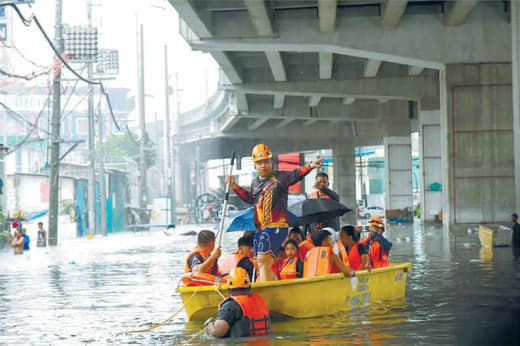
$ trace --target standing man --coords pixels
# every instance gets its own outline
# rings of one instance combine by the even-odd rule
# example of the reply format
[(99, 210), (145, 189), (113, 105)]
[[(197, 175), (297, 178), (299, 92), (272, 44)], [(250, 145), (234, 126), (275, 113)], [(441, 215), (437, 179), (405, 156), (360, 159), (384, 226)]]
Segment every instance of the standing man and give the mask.
[(216, 319), (210, 319), (206, 321), (205, 325), (209, 325), (209, 332), (212, 336), (220, 338), (229, 337), (239, 337), (260, 336), (269, 334), (271, 330), (270, 325), (269, 309), (264, 299), (259, 295), (251, 292), (250, 278), (243, 268), (237, 267), (232, 269), (228, 277), (229, 298), (222, 301), (219, 305), (218, 313)]
[(322, 163), (321, 159), (299, 168), (291, 172), (273, 172), (273, 154), (270, 148), (264, 144), (259, 144), (254, 147), (252, 154), (255, 169), (259, 175), (252, 183), (250, 191), (245, 190), (237, 184), (232, 176), (227, 178), (234, 192), (245, 202), (254, 205), (254, 213), (256, 229), (254, 240), (254, 253), (257, 258), (259, 273), (258, 281), (269, 281), (276, 280), (276, 275), (271, 271), (271, 266), (288, 234), (288, 188), (302, 179), (315, 168), (320, 167)]
[(47, 236), (47, 232), (46, 231), (43, 227), (43, 222), (38, 222), (37, 241), (37, 247), (46, 247)]
[[(340, 198), (339, 195), (330, 189), (329, 188), (329, 178), (327, 174), (323, 172), (317, 173), (314, 188), (316, 189), (310, 196), (311, 199), (330, 199), (339, 202)], [(336, 231), (338, 231), (340, 227), (339, 217), (332, 218), (324, 219), (319, 223), (310, 224), (309, 229), (312, 231), (318, 228), (328, 227), (332, 228)]]
[(514, 260), (519, 262), (520, 258), (520, 225), (518, 222), (518, 214), (514, 213), (512, 215), (512, 223), (513, 223), (512, 227), (513, 231), (512, 240), (512, 245)]
[(14, 250), (14, 254), (23, 254), (24, 243), (24, 239), (21, 235), (20, 231), (16, 230), (14, 234), (14, 238), (11, 242), (11, 248), (12, 246)]
[(24, 250), (30, 250), (30, 246), (29, 245), (30, 241), (30, 237), (26, 234), (26, 228), (22, 228), (21, 234), (24, 239), (23, 251)]

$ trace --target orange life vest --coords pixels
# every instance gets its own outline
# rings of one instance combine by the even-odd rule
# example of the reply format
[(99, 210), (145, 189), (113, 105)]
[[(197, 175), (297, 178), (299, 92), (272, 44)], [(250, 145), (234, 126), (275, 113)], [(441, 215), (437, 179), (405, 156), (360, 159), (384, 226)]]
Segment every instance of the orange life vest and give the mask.
[(307, 252), (304, 263), (304, 270), (303, 277), (313, 277), (325, 275), (331, 273), (332, 268), (331, 259), (332, 247), (314, 247)]
[(307, 252), (311, 249), (314, 248), (314, 243), (313, 245), (312, 239), (308, 238), (300, 243), (298, 248), (299, 254), (299, 256), (302, 261), (305, 260)]
[(298, 278), (298, 274), (300, 274), (300, 278), (302, 274), (303, 273), (298, 273), (297, 268), (297, 266), (299, 258), (296, 256), (286, 259), (284, 262), (282, 270), (280, 271), (280, 275), (279, 275), (282, 280), (289, 279), (293, 279)]
[(371, 263), (374, 268), (378, 268), (385, 267), (389, 265), (389, 259), (388, 254), (384, 251), (379, 243), (380, 242), (375, 241), (371, 243), (370, 248), (369, 254)]
[(361, 269), (363, 264), (360, 256), (358, 247), (363, 245), (358, 242), (356, 242), (350, 249), (348, 252), (348, 259), (349, 265), (352, 270), (359, 270)]
[(223, 303), (229, 300), (234, 300), (241, 308), (243, 314), (242, 318), (231, 326), (230, 333), (230, 337), (259, 336), (269, 334), (271, 330), (270, 325), (269, 311), (266, 301), (259, 295), (254, 293), (249, 295), (245, 295), (231, 296), (220, 303), (218, 308), (220, 309)]
[(185, 286), (189, 287), (194, 286), (213, 285), (213, 284), (221, 282), (221, 283), (226, 282), (218, 276), (219, 273), (218, 264), (216, 260), (211, 270), (211, 273), (193, 272), (192, 271), (188, 264), (188, 260), (195, 254), (199, 254), (203, 259), (204, 262), (210, 256), (203, 252), (200, 248), (196, 247), (191, 251), (186, 260), (185, 265), (185, 275), (181, 278)]
[[(209, 256), (209, 254), (207, 254), (198, 247), (195, 247), (190, 253), (187, 257), (185, 264), (185, 273), (189, 273), (193, 271), (192, 270), (189, 266), (188, 260), (195, 254), (199, 254), (203, 259), (203, 261), (206, 261)], [(210, 273), (208, 273), (216, 276), (219, 274), (219, 270), (217, 261), (215, 261)]]
[(313, 199), (320, 199), (318, 198), (327, 199), (332, 199), (328, 195), (318, 190), (317, 190), (312, 193), (311, 192), (310, 198)]
[[(338, 257), (346, 267), (349, 267), (349, 261), (347, 252), (345, 248), (345, 247), (341, 241), (336, 241), (339, 255)], [(340, 272), (339, 268), (336, 268), (336, 266), (334, 264), (331, 272), (333, 273), (337, 273)]]

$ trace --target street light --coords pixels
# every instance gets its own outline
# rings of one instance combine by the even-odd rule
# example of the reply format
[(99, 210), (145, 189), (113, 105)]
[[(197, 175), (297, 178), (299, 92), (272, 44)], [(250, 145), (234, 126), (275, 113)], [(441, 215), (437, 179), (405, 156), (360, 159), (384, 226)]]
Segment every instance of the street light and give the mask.
[(68, 60), (72, 62), (80, 63), (84, 62), (91, 63), (96, 61), (98, 54), (98, 31), (96, 27), (88, 26), (64, 26), (63, 28), (64, 50)]

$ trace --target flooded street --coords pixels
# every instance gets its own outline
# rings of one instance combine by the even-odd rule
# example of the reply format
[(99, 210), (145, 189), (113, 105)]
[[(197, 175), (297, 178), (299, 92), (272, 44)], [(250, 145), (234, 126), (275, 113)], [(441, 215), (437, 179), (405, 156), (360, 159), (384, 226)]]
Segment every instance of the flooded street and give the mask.
[[(175, 289), (184, 269), (184, 259), (195, 242), (195, 236), (165, 236), (160, 230), (145, 234), (124, 233), (91, 240), (83, 239), (71, 239), (54, 249), (34, 247), (23, 255), (15, 257), (10, 251), (0, 253), (0, 344), (160, 344), (177, 344), (189, 338), (201, 328), (201, 323), (187, 323), (184, 312), (165, 326), (148, 333), (126, 334), (128, 330), (147, 327), (168, 317), (183, 305)], [(415, 226), (391, 226), (387, 235), (394, 245), (391, 257), (392, 262), (412, 261), (412, 270), (408, 278), (406, 299), (373, 306), (333, 316), (300, 320), (274, 321), (273, 334), (268, 340), (239, 340), (284, 344), (291, 342), (334, 344), (352, 343), (443, 344), (510, 344), (520, 341), (520, 264), (513, 264), (511, 248), (497, 248), (492, 255), (481, 251), (477, 234), (463, 231), (449, 237), (440, 228)], [(226, 249), (232, 249), (238, 234), (226, 235)], [(207, 338), (196, 342), (209, 342)], [(238, 340), (228, 340), (235, 344)]]

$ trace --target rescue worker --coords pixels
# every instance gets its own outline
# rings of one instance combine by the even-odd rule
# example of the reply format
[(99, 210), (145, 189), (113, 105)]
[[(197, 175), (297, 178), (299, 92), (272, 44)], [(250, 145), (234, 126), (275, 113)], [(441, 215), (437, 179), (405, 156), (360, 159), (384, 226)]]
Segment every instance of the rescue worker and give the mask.
[(341, 259), (344, 264), (348, 260), (349, 265), (350, 269), (357, 271), (358, 270), (369, 269), (369, 257), (366, 248), (359, 242), (360, 234), (353, 225), (348, 225), (341, 228), (340, 233), (340, 240), (346, 251), (347, 259)]
[(392, 247), (392, 243), (383, 236), (383, 232), (385, 231), (385, 227), (383, 219), (379, 217), (371, 217), (368, 222), (370, 234), (366, 238), (359, 242), (368, 249), (370, 264), (371, 268), (379, 268), (383, 267), (388, 266), (389, 262), (389, 252)]
[(238, 249), (233, 253), (227, 255), (223, 260), (220, 266), (219, 265), (221, 275), (225, 275), (229, 274), (232, 269), (236, 267), (240, 267), (244, 269), (248, 274), (250, 278), (253, 277), (255, 269), (255, 262), (253, 258), (253, 236), (242, 236), (237, 240)]
[(292, 239), (288, 239), (285, 243), (284, 247), (285, 251), (287, 257), (283, 263), (283, 266), (280, 272), (280, 279), (284, 280), (287, 279), (303, 278), (303, 263), (298, 254), (298, 243)]
[(215, 337), (221, 338), (226, 337), (237, 337), (260, 336), (269, 334), (271, 330), (269, 312), (267, 304), (263, 298), (259, 295), (251, 292), (250, 279), (247, 273), (243, 268), (239, 267), (232, 269), (228, 277), (229, 298), (222, 301), (219, 305), (216, 319), (210, 319), (206, 321), (205, 326), (209, 326), (209, 333)]
[(253, 181), (249, 191), (245, 190), (236, 183), (234, 177), (230, 176), (226, 178), (235, 193), (245, 202), (254, 205), (254, 217), (257, 231), (254, 238), (254, 252), (259, 269), (258, 281), (266, 281), (277, 280), (271, 268), (272, 264), (280, 248), (288, 235), (288, 187), (302, 180), (313, 169), (321, 166), (322, 160), (318, 160), (290, 172), (273, 172), (273, 154), (270, 148), (264, 144), (258, 144), (253, 148), (252, 157), (255, 168), (259, 176)]
[(304, 260), (304, 273), (303, 277), (312, 277), (330, 274), (336, 272), (342, 272), (346, 276), (351, 277), (353, 273), (332, 250), (331, 232), (326, 229), (319, 229), (313, 233), (312, 238), (313, 243), (315, 246), (307, 252), (307, 254)]
[(186, 260), (185, 269), (185, 273), (195, 272), (196, 273), (205, 273), (217, 276), (219, 275), (219, 270), (217, 261), (221, 254), (221, 248), (215, 248), (215, 235), (212, 231), (206, 230), (201, 230), (197, 236), (197, 246), (191, 251)]

